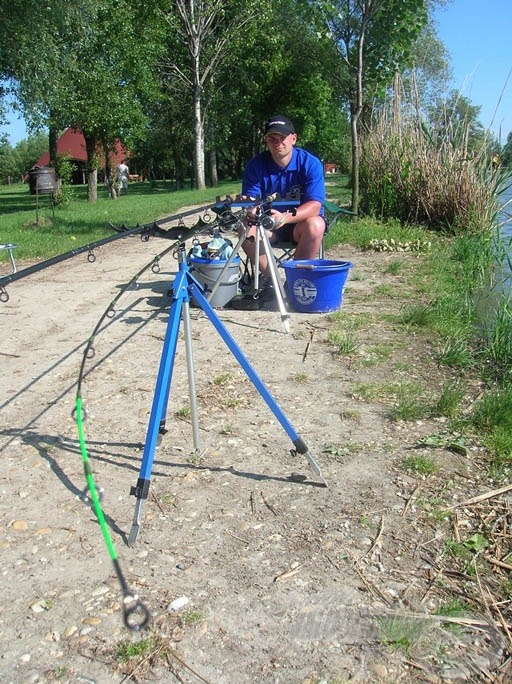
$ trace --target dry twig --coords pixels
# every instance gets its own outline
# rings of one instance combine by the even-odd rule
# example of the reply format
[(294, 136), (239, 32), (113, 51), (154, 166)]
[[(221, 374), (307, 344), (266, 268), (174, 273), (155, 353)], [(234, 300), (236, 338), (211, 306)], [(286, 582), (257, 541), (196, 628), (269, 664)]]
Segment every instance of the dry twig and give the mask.
[(302, 564), (294, 568), (284, 572), (276, 576), (273, 581), (276, 582), (286, 579), (287, 579), (298, 573), (303, 566)]
[(420, 486), (419, 482), (414, 488), (412, 492), (408, 498), (403, 509), (402, 510), (400, 514), (403, 517), (406, 513), (409, 507), (413, 500), (415, 495), (420, 487)]
[(483, 501), (492, 498), (499, 496), (502, 494), (512, 490), (512, 484), (509, 484), (497, 489), (479, 495), (458, 503), (450, 507), (451, 509), (463, 507), (472, 505)]
[(234, 534), (228, 530), (225, 530), (225, 533), (237, 540), (247, 545), (250, 543), (249, 540), (245, 539)]
[(261, 493), (260, 491), (261, 497), (266, 507), (276, 516), (278, 515), (276, 511), (272, 505), (267, 501), (262, 491)]
[(310, 350), (312, 346), (314, 334), (314, 329), (313, 329), (311, 330), (310, 331), (310, 338), (306, 346), (302, 359), (302, 363), (304, 363)]
[(379, 529), (377, 534), (372, 544), (368, 550), (361, 556), (355, 561), (354, 566), (360, 563), (362, 559), (369, 555), (371, 555), (379, 543), (382, 535), (383, 529), (383, 517), (381, 517), (380, 522)]

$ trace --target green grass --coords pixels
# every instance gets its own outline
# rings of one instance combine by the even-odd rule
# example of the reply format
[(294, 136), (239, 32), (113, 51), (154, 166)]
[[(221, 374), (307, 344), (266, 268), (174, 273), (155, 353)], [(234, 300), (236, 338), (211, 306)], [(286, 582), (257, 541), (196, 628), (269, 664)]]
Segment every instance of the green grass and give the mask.
[(461, 382), (456, 380), (455, 382), (447, 382), (443, 384), (440, 395), (439, 396), (433, 407), (432, 415), (453, 418), (457, 415), (465, 394), (465, 389)]
[(421, 475), (429, 475), (437, 472), (437, 467), (433, 459), (422, 455), (416, 456), (409, 456), (403, 459), (403, 465), (406, 470)]
[(482, 352), (494, 374), (501, 376), (504, 385), (512, 380), (512, 300), (507, 300), (498, 309), (491, 321), (487, 321), (482, 335), (484, 343)]
[(231, 373), (225, 373), (214, 377), (213, 382), (214, 385), (218, 386), (222, 386), (228, 384), (232, 378), (233, 377)]
[(507, 468), (512, 467), (512, 390), (510, 386), (505, 388), (498, 388), (485, 394), (476, 404), (470, 419), (471, 426), (482, 434), (485, 442), (494, 455), (493, 462), (494, 475), (507, 475)]
[(155, 640), (153, 636), (148, 637), (137, 641), (124, 640), (118, 644), (116, 654), (117, 658), (122, 662), (126, 662), (134, 658), (139, 658), (147, 655), (155, 648)]
[(309, 378), (307, 374), (303, 372), (297, 372), (290, 375), (290, 380), (299, 384), (305, 384), (309, 382)]
[(356, 246), (362, 249), (367, 249), (373, 240), (389, 240), (393, 239), (397, 242), (413, 242), (419, 239), (424, 239), (425, 235), (425, 230), (421, 228), (416, 228), (409, 226), (402, 226), (398, 221), (392, 221), (385, 223), (381, 223), (370, 217), (362, 217), (356, 220), (349, 217), (338, 220), (335, 225), (331, 228), (325, 239), (325, 245), (327, 249), (332, 246), (341, 243), (348, 243)]
[(329, 343), (334, 347), (337, 354), (344, 355), (349, 355), (357, 351), (359, 344), (356, 336), (349, 331), (342, 330), (334, 328), (336, 329), (328, 331), (327, 338)]
[(377, 618), (380, 642), (392, 649), (403, 651), (407, 656), (411, 656), (413, 652), (419, 648), (424, 647), (429, 641), (429, 634), (431, 627), (427, 620), (394, 616), (386, 616)]
[(401, 312), (398, 319), (401, 324), (409, 328), (426, 328), (431, 326), (433, 319), (433, 312), (431, 304), (413, 304), (405, 307)]
[(399, 275), (403, 272), (404, 264), (403, 260), (398, 259), (394, 259), (388, 264), (384, 270), (384, 272), (393, 275)]
[(420, 419), (430, 415), (431, 409), (431, 404), (429, 398), (426, 398), (424, 389), (420, 386), (414, 383), (408, 382), (401, 382), (396, 389), (395, 399), (395, 403), (390, 412), (390, 416), (392, 420), (403, 420), (408, 421)]
[[(17, 262), (26, 259), (46, 259), (114, 234), (108, 224), (124, 224), (130, 228), (152, 222), (157, 219), (172, 215), (184, 207), (214, 203), (217, 196), (236, 195), (241, 185), (236, 182), (224, 183), (215, 188), (202, 191), (175, 191), (170, 183), (161, 182), (155, 183), (131, 183), (128, 193), (117, 200), (111, 200), (104, 186), (98, 186), (98, 200), (94, 203), (87, 202), (87, 186), (73, 186), (73, 199), (69, 202), (52, 208), (50, 197), (30, 195), (28, 185), (0, 186), (0, 202), (2, 219), (0, 223), (0, 243), (16, 243), (15, 257)], [(5, 263), (8, 259), (8, 254), (3, 249), (0, 258)], [(38, 198), (38, 209), (35, 203)]]

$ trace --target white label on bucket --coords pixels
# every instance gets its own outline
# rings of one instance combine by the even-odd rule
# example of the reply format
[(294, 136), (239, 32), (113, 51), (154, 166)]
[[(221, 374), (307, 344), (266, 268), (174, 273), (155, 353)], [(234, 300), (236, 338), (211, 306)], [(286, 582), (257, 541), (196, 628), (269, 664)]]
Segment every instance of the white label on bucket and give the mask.
[(293, 292), (296, 299), (301, 305), (308, 305), (314, 302), (317, 296), (317, 286), (311, 281), (304, 278), (297, 278), (293, 284)]

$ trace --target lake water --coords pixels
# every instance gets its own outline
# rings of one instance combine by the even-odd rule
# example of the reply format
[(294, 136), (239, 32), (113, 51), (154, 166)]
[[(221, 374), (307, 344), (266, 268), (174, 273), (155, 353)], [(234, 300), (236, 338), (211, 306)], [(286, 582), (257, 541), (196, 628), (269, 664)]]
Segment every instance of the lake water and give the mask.
[(504, 211), (500, 214), (500, 223), (503, 223), (503, 228), (502, 232), (505, 238), (512, 238), (512, 187), (508, 187), (506, 191), (503, 194), (503, 203), (506, 207)]
[(510, 293), (512, 289), (512, 188), (509, 184), (509, 186), (502, 196), (504, 209), (499, 216), (499, 223), (501, 227), (501, 232), (505, 245), (508, 245), (509, 262), (504, 264), (504, 291)]

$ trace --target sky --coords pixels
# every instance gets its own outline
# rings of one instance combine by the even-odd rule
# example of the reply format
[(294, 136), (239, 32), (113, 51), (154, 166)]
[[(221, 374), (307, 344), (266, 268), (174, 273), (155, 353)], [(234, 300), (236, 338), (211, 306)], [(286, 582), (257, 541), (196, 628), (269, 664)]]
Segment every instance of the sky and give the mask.
[(453, 0), (443, 8), (439, 8), (435, 15), (438, 36), (445, 46), (449, 54), (453, 73), (453, 86), (474, 105), (481, 107), (479, 118), (485, 129), (490, 129), (503, 145), (506, 141), (507, 135), (512, 129), (512, 0)]
[[(512, 0), (451, 0), (446, 7), (438, 9), (435, 15), (438, 36), (445, 46), (449, 54), (453, 73), (453, 89), (458, 90), (475, 105), (481, 107), (479, 119), (485, 129), (490, 129), (503, 145), (506, 141), (507, 135), (512, 129)], [(9, 126), (0, 126), (0, 134), (7, 134), (12, 146), (28, 136), (23, 120), (12, 113)]]

